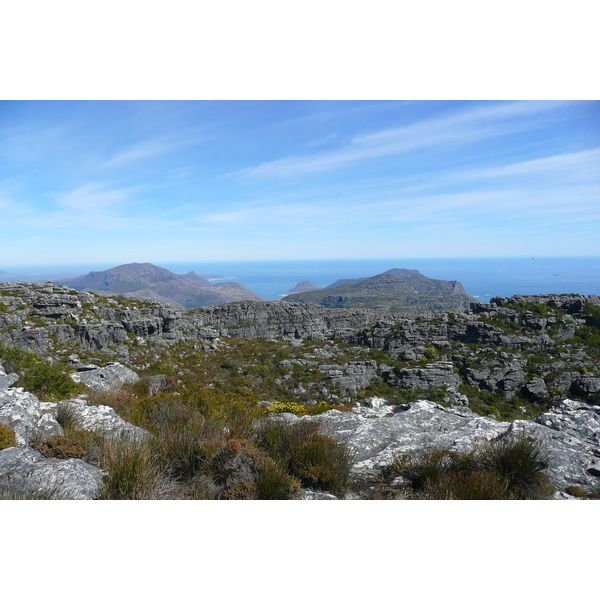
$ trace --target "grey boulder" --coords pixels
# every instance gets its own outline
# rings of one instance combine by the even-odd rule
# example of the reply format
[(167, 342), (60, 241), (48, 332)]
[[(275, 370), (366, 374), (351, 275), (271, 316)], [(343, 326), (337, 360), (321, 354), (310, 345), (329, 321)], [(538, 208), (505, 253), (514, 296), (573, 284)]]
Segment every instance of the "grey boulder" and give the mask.
[(26, 446), (33, 442), (41, 442), (54, 435), (63, 434), (63, 429), (56, 419), (56, 405), (49, 402), (40, 402), (37, 397), (21, 388), (13, 388), (0, 391), (0, 422), (10, 427), (14, 430), (18, 446)]
[(117, 362), (110, 362), (104, 367), (98, 367), (94, 365), (82, 365), (77, 372), (70, 375), (73, 381), (82, 383), (91, 389), (99, 391), (106, 391), (120, 387), (126, 383), (136, 383), (140, 378), (136, 373), (127, 367)]
[(79, 500), (97, 499), (101, 495), (103, 479), (102, 471), (80, 459), (48, 459), (38, 452), (30, 448), (11, 447), (0, 451), (0, 498), (9, 499), (36, 499)]

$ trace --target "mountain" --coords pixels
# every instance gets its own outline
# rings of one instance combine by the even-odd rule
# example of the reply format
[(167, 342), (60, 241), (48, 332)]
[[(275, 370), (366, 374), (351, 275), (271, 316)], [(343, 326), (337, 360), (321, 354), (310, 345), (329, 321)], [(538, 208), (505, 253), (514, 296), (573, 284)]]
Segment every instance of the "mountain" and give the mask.
[(330, 286), (320, 290), (295, 293), (282, 299), (286, 301), (316, 304), (330, 308), (369, 308), (384, 312), (391, 312), (409, 315), (427, 312), (438, 312), (466, 310), (475, 299), (466, 293), (458, 281), (447, 281), (427, 278), (416, 270), (392, 269), (373, 277), (339, 280)]
[(154, 300), (168, 304), (177, 308), (194, 308), (245, 300), (261, 301), (261, 298), (238, 283), (225, 283), (213, 284), (207, 279), (192, 272), (185, 275), (178, 275), (168, 270), (149, 263), (130, 263), (100, 272), (92, 271), (86, 275), (72, 279), (66, 279), (56, 283), (79, 290), (101, 293), (118, 294), (130, 297), (148, 297)]
[(305, 280), (298, 283), (295, 287), (291, 289), (281, 296), (282, 298), (291, 294), (295, 294), (301, 292), (310, 291), (314, 291), (322, 289), (320, 286), (318, 286), (307, 280)]

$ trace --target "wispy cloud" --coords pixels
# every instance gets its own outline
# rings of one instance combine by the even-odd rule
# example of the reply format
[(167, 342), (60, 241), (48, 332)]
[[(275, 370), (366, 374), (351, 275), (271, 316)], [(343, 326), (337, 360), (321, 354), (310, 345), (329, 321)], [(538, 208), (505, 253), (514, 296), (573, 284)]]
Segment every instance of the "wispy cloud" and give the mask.
[(136, 189), (131, 187), (111, 188), (106, 184), (98, 182), (93, 182), (82, 186), (71, 192), (58, 197), (57, 201), (60, 206), (77, 211), (88, 212), (92, 212), (102, 210), (120, 203), (129, 198)]
[(108, 160), (101, 164), (99, 168), (109, 168), (118, 167), (142, 160), (153, 158), (157, 156), (174, 152), (199, 144), (211, 139), (207, 134), (194, 131), (186, 131), (146, 140), (140, 142), (127, 147)]
[(237, 171), (231, 175), (261, 177), (290, 177), (342, 168), (358, 162), (384, 156), (402, 153), (422, 148), (451, 144), (460, 145), (488, 138), (500, 136), (537, 127), (539, 121), (533, 117), (539, 117), (556, 110), (564, 104), (559, 102), (516, 102), (481, 106), (465, 109), (447, 116), (422, 121), (412, 125), (380, 131), (365, 135), (357, 136), (343, 146), (335, 150), (311, 155), (287, 157), (264, 163), (258, 166)]
[(453, 179), (463, 179), (496, 178), (522, 176), (550, 176), (554, 182), (559, 178), (583, 182), (592, 180), (600, 180), (600, 148), (593, 149), (579, 152), (562, 154), (515, 163), (500, 167), (476, 170), (468, 172), (457, 173), (452, 176)]

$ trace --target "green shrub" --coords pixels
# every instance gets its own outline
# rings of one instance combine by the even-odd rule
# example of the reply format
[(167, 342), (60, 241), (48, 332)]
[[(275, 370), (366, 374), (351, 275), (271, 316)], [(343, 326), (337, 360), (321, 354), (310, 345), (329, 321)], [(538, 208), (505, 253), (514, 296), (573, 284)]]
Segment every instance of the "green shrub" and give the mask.
[(140, 442), (135, 440), (117, 439), (110, 437), (104, 439), (100, 446), (99, 461), (99, 466), (108, 473), (104, 483), (101, 499), (122, 500), (159, 499), (164, 492), (166, 477), (149, 442)]
[(205, 464), (213, 458), (225, 441), (225, 436), (222, 423), (213, 419), (206, 418), (197, 414), (190, 414), (188, 419), (179, 419), (162, 425), (158, 430), (153, 445), (161, 463), (169, 475), (179, 480), (191, 479), (204, 468)]
[(273, 402), (272, 405), (267, 408), (267, 412), (275, 414), (282, 413), (291, 413), (298, 416), (306, 414), (306, 408), (302, 405), (297, 403), (289, 402), (284, 403), (282, 402)]
[(291, 499), (297, 496), (300, 492), (300, 482), (296, 479), (287, 474), (286, 469), (284, 465), (278, 464), (268, 457), (262, 464), (259, 469), (257, 486), (258, 499), (267, 500), (282, 500)]
[(64, 370), (64, 366), (60, 364), (51, 364), (31, 352), (25, 351), (18, 348), (10, 348), (0, 344), (0, 358), (6, 371), (19, 373), (20, 377), (16, 384), (35, 394), (40, 400), (56, 400), (70, 397), (82, 391), (86, 386), (74, 382)]
[(13, 429), (6, 425), (0, 423), (0, 450), (7, 448), (16, 446), (16, 438)]
[(303, 485), (332, 492), (337, 495), (343, 495), (346, 489), (352, 463), (352, 457), (348, 449), (331, 438), (319, 433), (319, 424), (311, 421), (302, 421), (291, 423), (273, 419), (264, 421), (255, 433), (256, 444), (272, 457), (274, 461), (285, 466), (289, 475), (300, 480)]
[(428, 499), (447, 500), (501, 500), (507, 498), (508, 488), (508, 481), (497, 474), (484, 470), (474, 470), (469, 472), (443, 473), (435, 480), (428, 482), (424, 493)]
[(438, 357), (439, 353), (437, 349), (430, 345), (427, 345), (425, 348), (424, 354), (427, 359), (433, 359), (437, 357)]
[(544, 472), (548, 465), (548, 459), (542, 441), (522, 434), (515, 434), (487, 444), (480, 450), (477, 458), (481, 466), (502, 477), (506, 478), (510, 494), (516, 498), (523, 499), (536, 497), (546, 482)]
[(586, 492), (579, 487), (577, 486), (568, 486), (565, 491), (569, 494), (573, 496), (582, 498), (586, 498), (587, 496)]
[(416, 498), (427, 499), (485, 500), (540, 498), (549, 494), (551, 490), (544, 472), (547, 462), (541, 442), (522, 435), (518, 435), (497, 441), (485, 443), (475, 454), (463, 454), (437, 448), (426, 449), (417, 458), (406, 455), (396, 458), (390, 467), (384, 470), (383, 477), (391, 478), (399, 474), (405, 478)]

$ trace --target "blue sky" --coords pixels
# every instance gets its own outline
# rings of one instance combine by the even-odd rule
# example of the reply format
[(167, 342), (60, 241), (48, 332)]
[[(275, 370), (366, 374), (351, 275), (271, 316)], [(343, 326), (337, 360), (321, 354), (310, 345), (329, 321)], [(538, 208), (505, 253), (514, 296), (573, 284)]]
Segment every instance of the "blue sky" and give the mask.
[(3, 219), (0, 270), (15, 266), (109, 264), (209, 260), (600, 255), (600, 102), (582, 101), (463, 101), (166, 101), (4, 101), (0, 103), (0, 213)]

